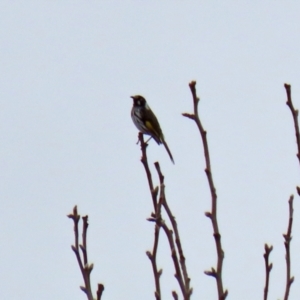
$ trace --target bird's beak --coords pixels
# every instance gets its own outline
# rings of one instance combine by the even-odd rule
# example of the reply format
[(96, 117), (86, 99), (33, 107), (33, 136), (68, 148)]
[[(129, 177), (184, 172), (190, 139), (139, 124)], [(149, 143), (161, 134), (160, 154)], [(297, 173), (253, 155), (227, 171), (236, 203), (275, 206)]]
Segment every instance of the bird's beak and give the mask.
[(135, 96), (130, 96), (130, 98), (135, 99)]

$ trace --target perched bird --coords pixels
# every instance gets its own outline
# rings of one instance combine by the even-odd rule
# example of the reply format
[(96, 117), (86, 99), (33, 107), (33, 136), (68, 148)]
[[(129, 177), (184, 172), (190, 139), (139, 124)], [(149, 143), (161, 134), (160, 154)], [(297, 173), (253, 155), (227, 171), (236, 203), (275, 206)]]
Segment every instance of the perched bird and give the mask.
[(149, 135), (159, 144), (163, 144), (165, 147), (169, 155), (172, 162), (174, 163), (174, 160), (170, 150), (164, 138), (164, 136), (158, 121), (155, 115), (150, 108), (147, 103), (144, 97), (139, 95), (131, 96), (133, 100), (133, 106), (131, 111), (131, 115), (133, 122), (140, 132), (144, 134)]

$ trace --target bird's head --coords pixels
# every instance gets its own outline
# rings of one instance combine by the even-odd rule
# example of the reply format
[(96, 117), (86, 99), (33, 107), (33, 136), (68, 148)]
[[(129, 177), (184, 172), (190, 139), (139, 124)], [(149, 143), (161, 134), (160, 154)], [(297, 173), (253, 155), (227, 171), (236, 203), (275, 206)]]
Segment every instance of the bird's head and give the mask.
[(132, 96), (130, 97), (134, 100), (133, 101), (134, 106), (140, 107), (144, 107), (146, 105), (146, 101), (145, 98), (139, 95), (134, 95), (136, 96)]

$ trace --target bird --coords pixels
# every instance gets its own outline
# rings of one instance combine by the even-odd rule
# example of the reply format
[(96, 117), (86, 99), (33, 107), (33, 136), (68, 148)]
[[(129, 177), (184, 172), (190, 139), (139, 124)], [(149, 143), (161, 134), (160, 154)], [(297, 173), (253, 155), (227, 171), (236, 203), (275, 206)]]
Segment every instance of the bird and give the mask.
[(158, 145), (163, 144), (173, 164), (175, 163), (173, 157), (169, 148), (166, 142), (161, 128), (157, 118), (147, 103), (146, 99), (140, 95), (130, 96), (133, 100), (133, 106), (131, 111), (131, 115), (133, 122), (139, 131), (144, 134), (148, 135), (155, 140)]

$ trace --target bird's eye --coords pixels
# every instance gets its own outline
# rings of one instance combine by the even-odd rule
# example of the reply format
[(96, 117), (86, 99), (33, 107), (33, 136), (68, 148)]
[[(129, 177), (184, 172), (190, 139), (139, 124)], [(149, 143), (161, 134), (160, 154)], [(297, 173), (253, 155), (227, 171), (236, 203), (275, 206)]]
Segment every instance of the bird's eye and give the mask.
[(137, 102), (138, 105), (141, 105), (141, 103), (139, 99)]

